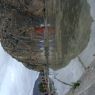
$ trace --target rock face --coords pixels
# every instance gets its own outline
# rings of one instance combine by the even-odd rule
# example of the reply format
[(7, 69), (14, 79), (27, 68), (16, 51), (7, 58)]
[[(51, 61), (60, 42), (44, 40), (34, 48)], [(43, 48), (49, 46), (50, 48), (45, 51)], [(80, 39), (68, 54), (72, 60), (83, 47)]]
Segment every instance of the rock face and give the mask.
[(55, 69), (59, 67), (59, 68), (64, 66), (68, 64), (70, 61), (72, 59), (80, 54), (84, 49), (86, 47), (89, 40), (90, 32), (90, 25), (92, 21), (92, 19), (90, 15), (89, 5), (87, 4), (87, 0), (77, 0), (79, 1), (73, 0), (56, 0), (51, 2), (52, 6), (50, 8), (54, 11), (49, 15), (53, 15), (53, 16), (55, 20), (54, 20), (55, 22), (50, 22), (54, 24), (55, 23), (55, 28), (56, 32), (55, 37), (56, 43), (56, 47), (55, 51), (58, 51), (54, 53), (54, 59), (55, 59), (53, 63), (55, 63), (57, 64), (52, 67), (54, 68), (55, 66)]
[[(29, 9), (24, 9), (25, 6), (24, 3), (26, 4), (26, 2), (22, 3), (24, 2), (18, 1), (21, 2), (21, 5), (23, 4), (23, 7), (19, 5), (17, 4), (20, 4), (16, 1), (18, 0), (14, 0), (13, 3), (11, 0), (7, 0), (5, 3), (3, 0), (1, 0), (0, 11), (0, 22), (3, 22), (1, 23), (0, 32), (0, 36), (2, 45), (7, 52), (15, 58), (23, 63), (27, 68), (32, 69), (38, 70), (38, 68), (36, 67), (43, 68), (42, 64), (44, 63), (41, 55), (42, 51), (38, 46), (40, 43), (39, 41), (43, 39), (43, 34), (44, 32), (41, 33), (35, 32), (35, 29), (41, 24), (43, 24), (43, 14), (39, 12), (38, 14), (38, 10), (43, 10), (43, 4), (42, 0), (32, 0), (31, 5), (27, 6), (29, 7)], [(33, 10), (30, 10), (31, 9)], [(43, 61), (40, 61), (41, 60)]]
[[(0, 22), (2, 22), (0, 26), (0, 33), (2, 46), (3, 46), (5, 50), (15, 58), (22, 62), (28, 68), (32, 69), (39, 70), (44, 67), (43, 66), (44, 62), (45, 64), (44, 49), (43, 51), (44, 46), (42, 42), (44, 41), (44, 32), (37, 32), (36, 30), (40, 25), (44, 23), (44, 4), (43, 0), (6, 0), (6, 2), (3, 1), (5, 0), (1, 0), (0, 11)], [(50, 67), (54, 69), (57, 69), (62, 67), (66, 65), (69, 61), (80, 53), (86, 46), (89, 40), (89, 26), (91, 22), (91, 19), (89, 13), (89, 8), (87, 4), (86, 0), (77, 0), (79, 1), (73, 0), (48, 0), (47, 13), (48, 11), (47, 17), (48, 15), (48, 22), (50, 25), (50, 27), (48, 27), (49, 33), (49, 44), (50, 48), (49, 51), (50, 55), (49, 57)]]
[(43, 16), (43, 12), (44, 6), (43, 0), (1, 0), (1, 3), (6, 5), (9, 6), (13, 7), (17, 9), (27, 13), (28, 15), (32, 15)]

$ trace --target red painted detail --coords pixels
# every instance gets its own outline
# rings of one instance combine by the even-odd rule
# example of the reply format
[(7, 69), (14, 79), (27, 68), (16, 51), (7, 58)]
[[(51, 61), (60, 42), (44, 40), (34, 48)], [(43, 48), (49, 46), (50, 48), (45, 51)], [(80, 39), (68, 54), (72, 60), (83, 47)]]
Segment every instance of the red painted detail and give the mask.
[(45, 28), (46, 27), (36, 27), (35, 30), (37, 33), (40, 33), (44, 32)]
[[(43, 33), (45, 31), (45, 27), (35, 27), (35, 32), (39, 33)], [(55, 28), (52, 27), (48, 27), (48, 31), (54, 33), (55, 32)]]

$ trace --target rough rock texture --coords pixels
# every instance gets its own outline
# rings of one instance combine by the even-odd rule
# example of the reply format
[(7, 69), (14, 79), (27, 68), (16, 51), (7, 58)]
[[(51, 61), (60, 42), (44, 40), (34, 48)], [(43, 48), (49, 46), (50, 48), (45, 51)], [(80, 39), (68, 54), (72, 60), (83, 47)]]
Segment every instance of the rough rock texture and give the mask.
[[(32, 2), (33, 6), (32, 5), (30, 6), (34, 8), (31, 8), (28, 6), (30, 9), (33, 9), (33, 11), (29, 12), (29, 10), (27, 11), (23, 9), (25, 8), (20, 8), (18, 4), (17, 6), (13, 3), (16, 3), (17, 0), (16, 0), (13, 2), (10, 0), (6, 1), (6, 2), (2, 0), (0, 6), (0, 33), (2, 46), (3, 46), (5, 50), (15, 58), (22, 62), (27, 68), (32, 69), (38, 70), (37, 68), (37, 64), (39, 64), (38, 67), (39, 68), (41, 68), (43, 67), (40, 63), (44, 64), (42, 63), (44, 62), (39, 60), (43, 60), (41, 56), (40, 58), (42, 52), (37, 45), (39, 44), (38, 41), (42, 39), (43, 39), (43, 33), (37, 33), (35, 32), (35, 28), (39, 26), (39, 25), (43, 23), (43, 14), (37, 13), (40, 15), (38, 15), (34, 13), (36, 9), (35, 9), (36, 7), (39, 9), (41, 8), (42, 10), (42, 6), (39, 5), (42, 5), (41, 0), (32, 0)], [(33, 7), (34, 5), (35, 7)], [(41, 65), (41, 67), (39, 66)], [(36, 5), (37, 3), (37, 6)]]
[[(38, 67), (43, 68), (42, 65), (43, 64), (45, 63), (45, 59), (43, 51), (41, 51), (38, 47), (39, 41), (37, 40), (43, 40), (43, 33), (39, 34), (36, 34), (35, 29), (37, 27), (44, 22), (44, 16), (43, 18), (44, 10), (44, 5), (43, 0), (31, 0), (33, 1), (27, 0), (5, 0), (1, 0), (0, 9), (0, 22), (2, 22), (0, 26), (0, 32), (2, 45), (6, 51), (10, 54), (15, 58), (22, 62), (28, 68), (37, 70), (40, 68)], [(50, 41), (52, 38), (54, 41), (54, 47), (52, 52), (50, 52), (50, 67), (54, 69), (57, 69), (62, 67), (66, 65), (69, 61), (80, 53), (86, 46), (89, 40), (90, 29), (89, 26), (91, 22), (91, 18), (89, 14), (89, 8), (87, 4), (86, 0), (77, 0), (79, 1), (73, 0), (48, 0), (48, 22), (54, 30), (49, 33), (50, 36), (49, 37)]]
[(50, 8), (54, 11), (48, 16), (53, 15), (54, 19), (55, 19), (54, 22), (50, 22), (54, 25), (55, 25), (56, 32), (55, 37), (56, 43), (56, 47), (55, 51), (58, 51), (54, 53), (54, 59), (57, 59), (55, 60), (53, 61), (57, 64), (56, 65), (52, 67), (59, 68), (62, 66), (62, 67), (68, 64), (70, 61), (72, 59), (82, 52), (84, 50), (88, 43), (90, 35), (90, 27), (92, 20), (91, 16), (90, 15), (89, 5), (87, 4), (87, 0), (77, 0), (79, 1), (73, 0), (54, 0), (56, 1), (51, 1), (52, 6)]
[(43, 0), (0, 0), (3, 5), (5, 5), (10, 6), (22, 11), (27, 13), (28, 15), (32, 15), (43, 16), (43, 12), (44, 6)]

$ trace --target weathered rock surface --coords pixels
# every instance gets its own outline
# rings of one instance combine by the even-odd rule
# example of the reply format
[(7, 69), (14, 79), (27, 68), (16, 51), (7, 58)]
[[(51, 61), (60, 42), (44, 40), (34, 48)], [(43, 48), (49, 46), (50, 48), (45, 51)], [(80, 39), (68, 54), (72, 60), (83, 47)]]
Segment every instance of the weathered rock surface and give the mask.
[[(45, 62), (45, 58), (43, 53), (38, 47), (37, 49), (38, 41), (36, 40), (43, 40), (43, 33), (41, 34), (36, 34), (35, 29), (35, 27), (37, 27), (44, 22), (43, 13), (44, 15), (44, 5), (43, 0), (31, 0), (33, 1), (27, 0), (6, 0), (6, 2), (3, 0), (1, 0), (0, 11), (0, 21), (2, 22), (0, 26), (0, 32), (2, 45), (6, 51), (10, 54), (15, 58), (22, 62), (28, 68), (32, 69), (39, 70), (39, 67), (42, 68), (43, 68), (41, 64), (46, 63)], [(89, 10), (89, 6), (87, 4), (86, 0), (77, 0), (79, 1), (73, 0), (48, 0), (48, 22), (54, 29), (53, 33), (50, 34), (51, 35), (50, 39), (53, 38), (54, 42), (54, 47), (52, 52), (50, 56), (50, 62), (51, 60), (50, 66), (51, 68), (56, 69), (61, 68), (67, 64), (68, 64), (70, 60), (79, 54), (86, 46), (89, 40), (90, 29), (90, 25), (92, 20), (90, 16)], [(36, 38), (38, 39), (34, 40), (36, 36)], [(32, 52), (32, 51), (36, 51), (37, 52)], [(4, 8), (4, 4), (6, 5)]]
[(52, 9), (53, 11), (52, 13), (51, 11), (48, 17), (50, 17), (52, 15), (54, 16), (52, 17), (55, 17), (51, 19), (54, 19), (53, 21), (49, 18), (51, 20), (49, 20), (51, 24), (53, 24), (55, 27), (56, 32), (55, 37), (56, 44), (56, 48), (53, 56), (54, 56), (53, 62), (57, 64), (53, 66), (53, 68), (56, 67), (54, 68), (62, 67), (66, 65), (70, 62), (70, 60), (74, 58), (78, 55), (84, 50), (88, 43), (90, 36), (90, 28), (92, 20), (91, 16), (90, 15), (90, 9), (88, 3), (87, 5), (87, 0), (77, 0), (79, 1), (73, 0), (54, 0), (56, 1), (51, 1), (51, 5), (48, 10)]
[(4, 5), (10, 6), (15, 8), (21, 11), (26, 12), (26, 14), (31, 15), (43, 16), (44, 3), (43, 0), (1, 0), (1, 3)]

